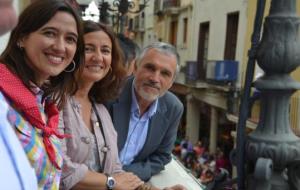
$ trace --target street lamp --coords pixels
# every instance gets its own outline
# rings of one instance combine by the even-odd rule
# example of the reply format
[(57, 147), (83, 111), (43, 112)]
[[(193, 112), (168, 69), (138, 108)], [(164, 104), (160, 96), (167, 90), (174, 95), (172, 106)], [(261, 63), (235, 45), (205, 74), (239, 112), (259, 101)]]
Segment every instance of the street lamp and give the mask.
[(113, 2), (113, 6), (116, 7), (117, 7), (118, 12), (122, 15), (124, 15), (128, 13), (128, 12), (130, 13), (137, 14), (143, 11), (147, 5), (147, 3), (151, 0), (144, 0), (143, 3), (139, 3), (139, 6), (137, 10), (136, 3), (137, 2), (126, 0), (114, 0)]
[(98, 7), (100, 11), (100, 22), (107, 24), (109, 23), (109, 20), (108, 19), (110, 15), (108, 11), (108, 10), (112, 11), (112, 9), (110, 9), (110, 6), (108, 2), (106, 2), (102, 1), (101, 5), (100, 3)]
[[(86, 18), (94, 18), (91, 20), (96, 20), (97, 23), (99, 21), (106, 24), (110, 24), (111, 23), (116, 30), (116, 32), (124, 33), (124, 27), (127, 13), (135, 14), (139, 14), (140, 13), (145, 9), (147, 5), (150, 0), (95, 0), (67, 0), (69, 1), (73, 1), (78, 2), (78, 3), (82, 10), (82, 15)], [(99, 10), (95, 11), (95, 6), (97, 10), (98, 9)], [(92, 3), (92, 7), (91, 9), (91, 5)]]
[(102, 0), (102, 1), (103, 2), (99, 3), (100, 17), (100, 21), (106, 23), (108, 23), (109, 12), (113, 13), (112, 17), (117, 19), (115, 24), (113, 20), (113, 25), (116, 24), (116, 28), (117, 32), (124, 32), (124, 26), (127, 13), (138, 14), (142, 12), (145, 8), (150, 0), (143, 0), (143, 3), (139, 2), (139, 6), (137, 6), (137, 1), (127, 0), (114, 0), (111, 7), (109, 3)]
[[(269, 14), (265, 19), (261, 41), (256, 43), (260, 38), (260, 30), (252, 38), (255, 43), (253, 44), (254, 48), (249, 51), (249, 59), (253, 60), (257, 60), (258, 65), (264, 70), (265, 74), (254, 82), (254, 87), (261, 91), (261, 110), (257, 128), (246, 137), (244, 129), (244, 122), (248, 112), (247, 105), (247, 100), (249, 96), (249, 89), (250, 85), (247, 81), (253, 77), (253, 64), (248, 62), (244, 94), (241, 105), (238, 132), (238, 160), (239, 183), (238, 190), (245, 190), (260, 189), (267, 190), (294, 190), (299, 189), (300, 179), (300, 138), (294, 134), (290, 127), (289, 116), (289, 103), (291, 95), (296, 91), (300, 89), (300, 83), (292, 79), (289, 74), (300, 65), (300, 38), (299, 34), (300, 26), (300, 19), (296, 14), (296, 0), (272, 0)], [(261, 7), (261, 14), (257, 17), (260, 24), (264, 10), (265, 9)], [(264, 4), (266, 0), (259, 0), (257, 5)]]

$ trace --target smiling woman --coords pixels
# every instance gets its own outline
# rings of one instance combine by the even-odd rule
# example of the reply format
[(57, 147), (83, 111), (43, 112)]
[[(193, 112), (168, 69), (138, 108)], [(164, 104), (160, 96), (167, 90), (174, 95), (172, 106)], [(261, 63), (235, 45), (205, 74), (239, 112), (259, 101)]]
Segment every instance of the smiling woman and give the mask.
[(51, 76), (56, 76), (62, 71), (71, 63), (76, 51), (78, 34), (75, 20), (71, 14), (64, 12), (57, 12), (50, 21), (36, 31), (33, 32), (19, 40), (18, 44), (19, 48), (26, 50), (26, 62), (29, 67), (34, 71), (34, 76), (36, 84), (40, 86)]
[[(60, 128), (63, 133), (72, 134), (73, 138), (65, 139), (63, 143), (63, 149), (65, 152), (63, 174), (62, 175), (61, 189), (66, 190), (74, 188), (86, 190), (93, 189), (100, 189), (129, 190), (134, 189), (143, 183), (139, 178), (132, 174), (123, 172), (118, 156), (117, 141), (117, 134), (113, 127), (112, 122), (107, 110), (101, 103), (115, 97), (118, 93), (125, 75), (125, 70), (122, 63), (121, 52), (114, 33), (111, 29), (102, 24), (91, 21), (84, 21), (85, 60), (83, 72), (76, 75), (79, 87), (74, 96), (70, 96), (61, 114)], [(105, 173), (114, 177), (107, 177)]]
[[(12, 32), (7, 46), (0, 58), (0, 95), (5, 96), (5, 100), (9, 105), (9, 113), (1, 113), (3, 118), (8, 118), (9, 123), (15, 130), (29, 161), (37, 176), (39, 189), (58, 189), (60, 180), (62, 163), (62, 152), (59, 138), (64, 138), (57, 131), (59, 113), (56, 104), (63, 105), (66, 96), (70, 94), (76, 90), (75, 75), (80, 69), (84, 58), (83, 51), (83, 47), (82, 28), (80, 18), (74, 10), (66, 2), (59, 0), (45, 0), (41, 1), (36, 1), (26, 8), (19, 18), (19, 23)], [(73, 70), (72, 72), (64, 72), (64, 70), (68, 71)]]

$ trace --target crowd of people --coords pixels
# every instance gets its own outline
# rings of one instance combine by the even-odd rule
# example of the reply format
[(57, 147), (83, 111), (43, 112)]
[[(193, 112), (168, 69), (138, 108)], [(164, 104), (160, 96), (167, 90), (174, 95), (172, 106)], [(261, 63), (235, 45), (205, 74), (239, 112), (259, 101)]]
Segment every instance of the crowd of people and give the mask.
[[(171, 159), (171, 154), (176, 138), (177, 130), (183, 111), (183, 106), (176, 96), (169, 91), (179, 70), (179, 56), (175, 48), (168, 43), (158, 42), (151, 44), (139, 51), (137, 46), (131, 46), (134, 53), (130, 54), (120, 47), (121, 41), (109, 26), (91, 21), (82, 21), (78, 13), (67, 0), (53, 0), (33, 1), (20, 15), (18, 21), (13, 8), (11, 0), (0, 0), (0, 35), (12, 29), (8, 43), (0, 57), (0, 184), (3, 189), (25, 190), (47, 189), (122, 190), (160, 190), (146, 182), (154, 175), (160, 172)], [(164, 190), (185, 190), (186, 188), (178, 183)]]
[(231, 165), (229, 159), (224, 155), (224, 151), (217, 147), (217, 151), (214, 153), (209, 153), (207, 145), (203, 144), (201, 140), (194, 144), (190, 141), (188, 137), (186, 138), (176, 142), (173, 150), (173, 154), (176, 155), (179, 160), (183, 163), (186, 168), (190, 169), (193, 175), (204, 185), (208, 185), (214, 181), (216, 177), (221, 173), (225, 175), (229, 178), (231, 171)]

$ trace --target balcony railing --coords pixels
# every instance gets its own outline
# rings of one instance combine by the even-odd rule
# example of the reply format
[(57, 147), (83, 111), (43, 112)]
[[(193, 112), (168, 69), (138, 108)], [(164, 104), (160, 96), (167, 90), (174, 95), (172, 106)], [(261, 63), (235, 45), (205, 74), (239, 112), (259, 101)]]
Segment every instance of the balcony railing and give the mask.
[(163, 3), (163, 9), (167, 9), (172, 8), (180, 7), (180, 0), (164, 0)]
[(165, 166), (165, 170), (164, 170), (158, 174), (152, 177), (149, 182), (159, 188), (163, 188), (169, 186), (171, 186), (177, 184), (181, 184), (185, 186), (188, 190), (201, 190), (205, 189), (205, 186), (200, 183), (200, 181), (195, 178), (189, 171), (189, 170), (184, 167), (176, 158), (177, 157), (173, 157), (172, 161), (170, 163)]

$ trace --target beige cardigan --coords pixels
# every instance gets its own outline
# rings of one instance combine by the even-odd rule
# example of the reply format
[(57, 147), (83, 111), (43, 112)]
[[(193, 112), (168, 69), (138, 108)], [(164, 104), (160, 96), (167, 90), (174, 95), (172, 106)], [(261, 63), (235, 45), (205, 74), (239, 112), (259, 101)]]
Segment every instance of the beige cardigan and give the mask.
[[(89, 138), (89, 132), (83, 121), (82, 117), (80, 116), (81, 112), (80, 105), (72, 96), (67, 101), (65, 106), (60, 115), (59, 130), (67, 134), (71, 134), (72, 138), (65, 138), (62, 143), (64, 154), (64, 163), (61, 181), (60, 185), (60, 189), (67, 190), (72, 188), (76, 184), (83, 179), (86, 174), (88, 170), (87, 163), (89, 154), (91, 154), (92, 148)], [(114, 128), (112, 123), (111, 118), (106, 108), (101, 104), (96, 104), (96, 108), (99, 114), (103, 128), (109, 150), (106, 156), (106, 161), (104, 165), (104, 173), (113, 174), (113, 173), (122, 172), (122, 166), (120, 162), (118, 157), (117, 140), (117, 134)], [(94, 128), (95, 135), (97, 139), (97, 144), (99, 151), (104, 146), (104, 142), (102, 137), (100, 128), (95, 126), (95, 122), (97, 122), (97, 118), (94, 112), (92, 112), (91, 120)], [(102, 163), (103, 154), (101, 151), (99, 155)]]

